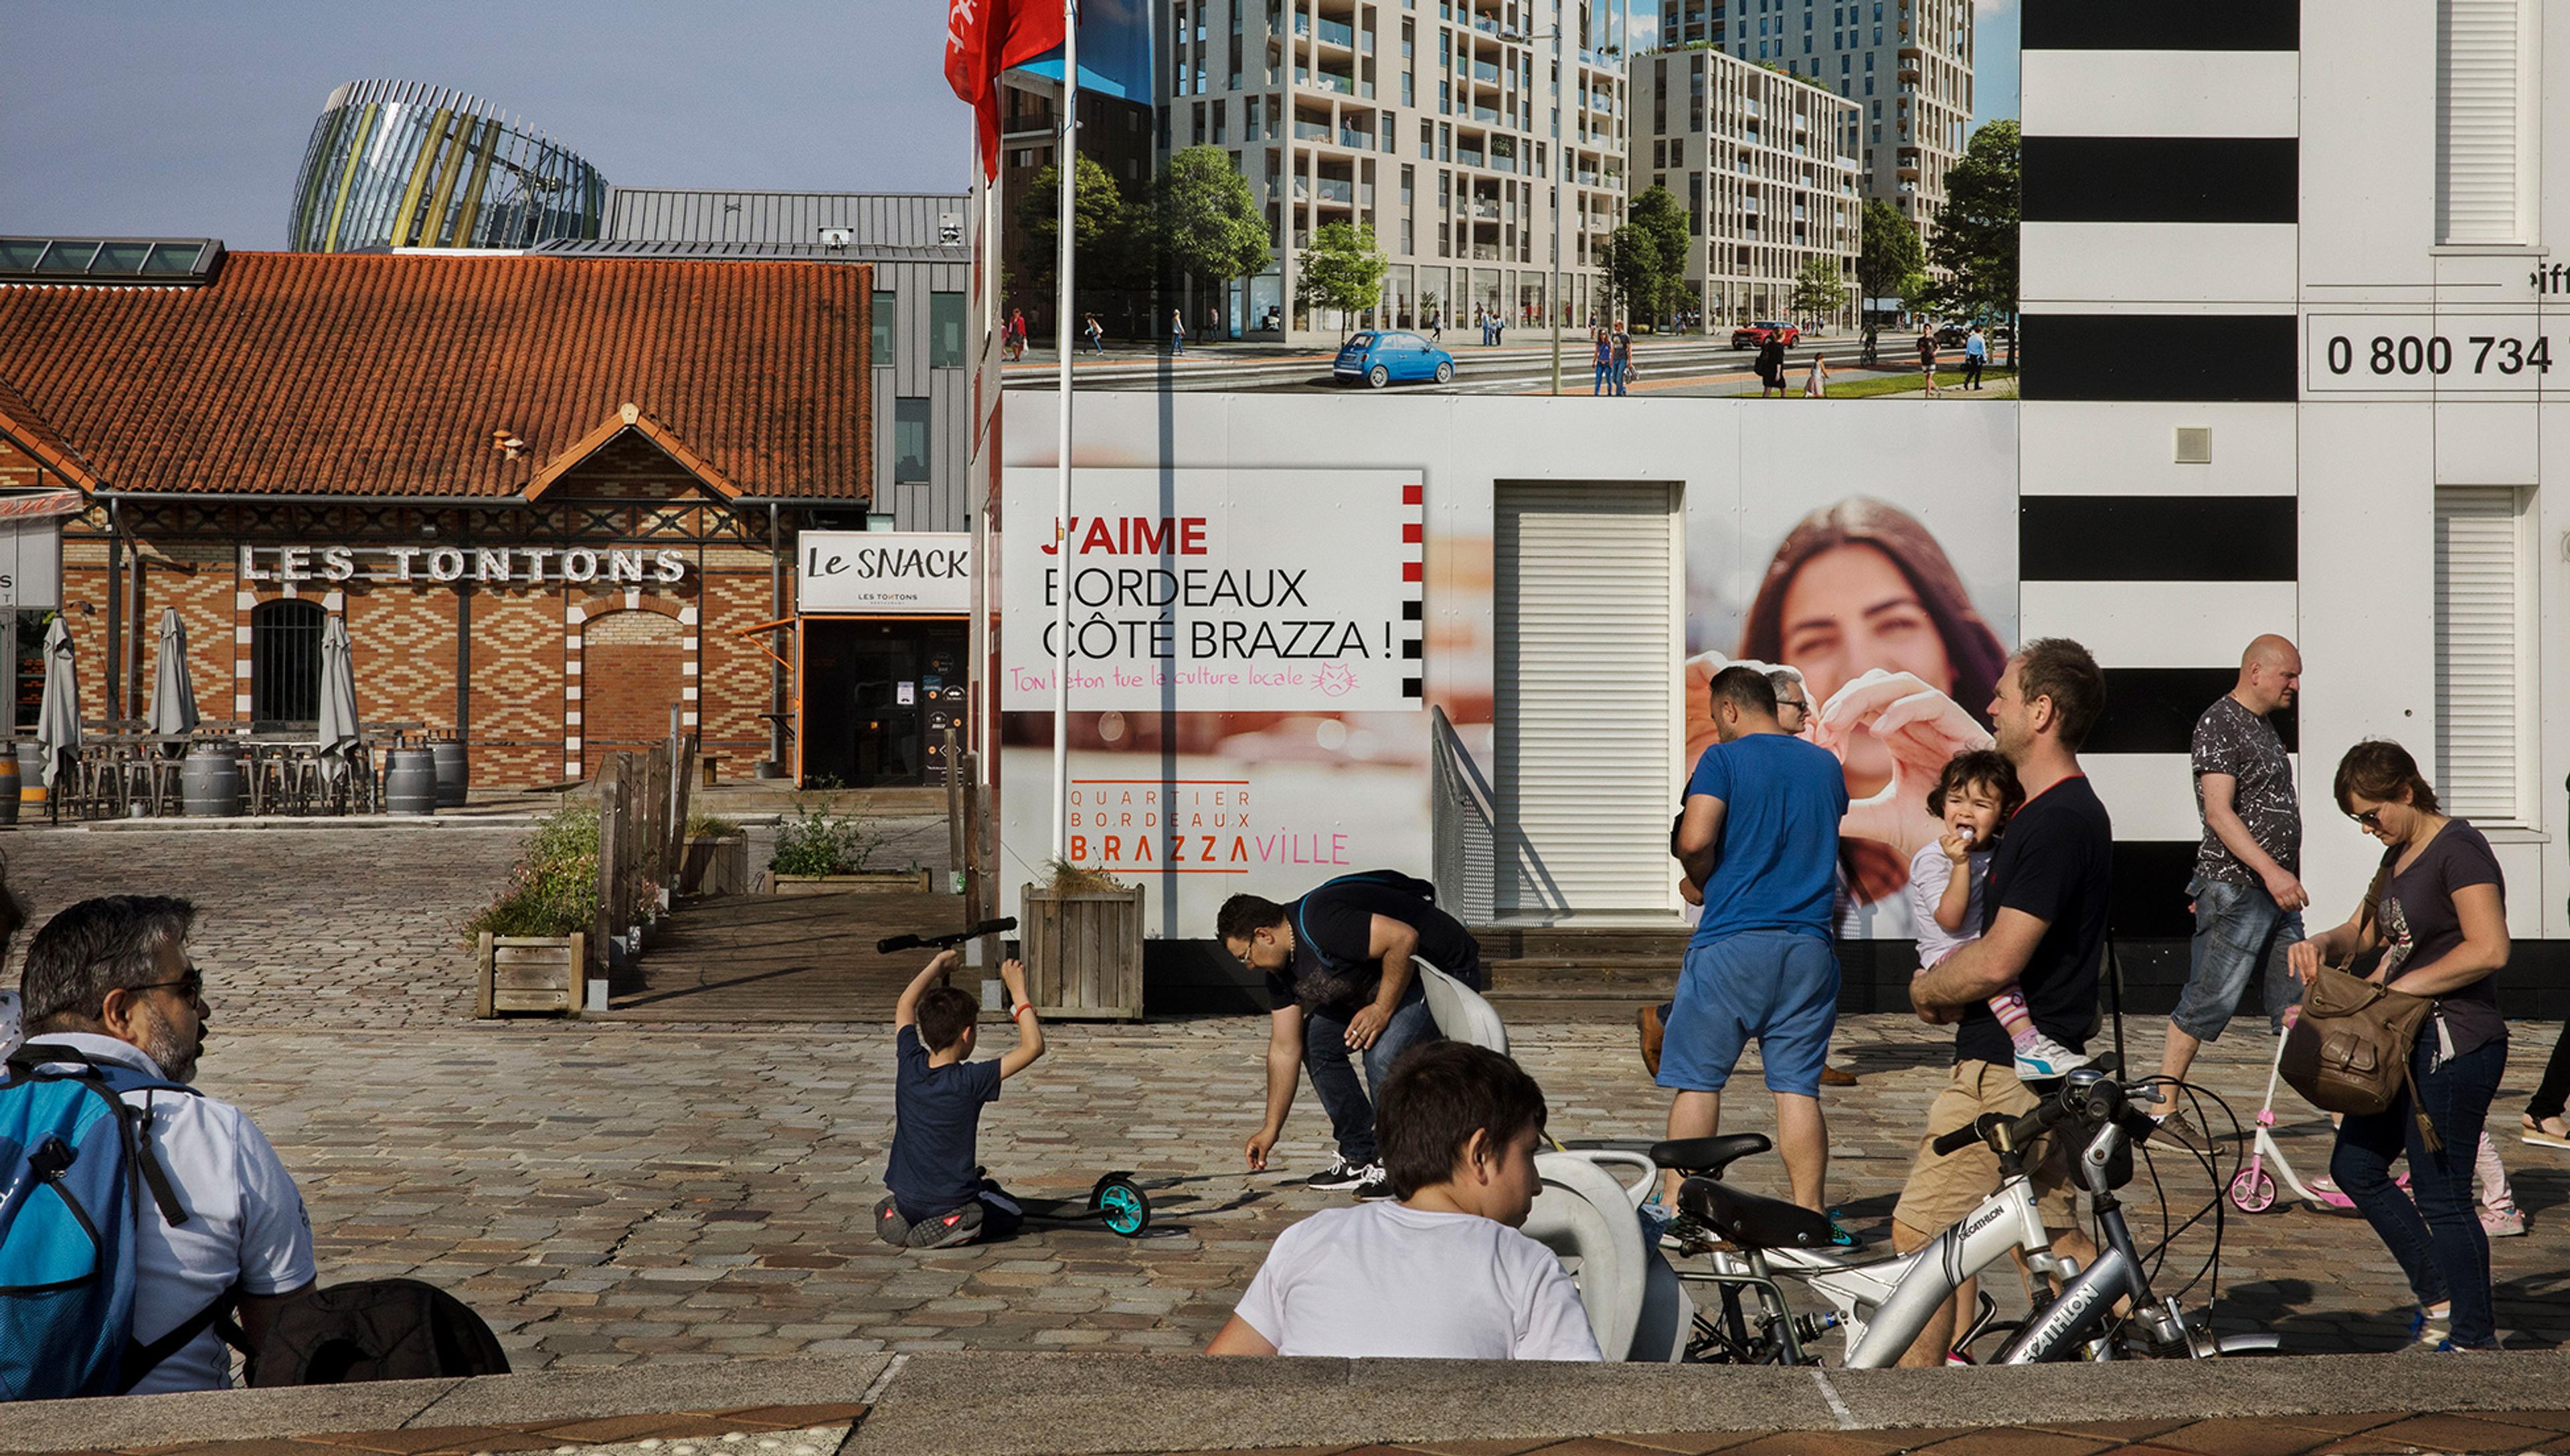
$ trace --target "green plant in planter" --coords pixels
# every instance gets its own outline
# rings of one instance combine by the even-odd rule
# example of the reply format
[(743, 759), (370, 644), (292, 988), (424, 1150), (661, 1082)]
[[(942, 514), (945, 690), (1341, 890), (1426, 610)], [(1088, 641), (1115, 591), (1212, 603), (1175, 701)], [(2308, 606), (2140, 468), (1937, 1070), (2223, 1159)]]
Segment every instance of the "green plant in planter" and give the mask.
[(886, 837), (869, 831), (855, 816), (833, 813), (826, 799), (796, 799), (792, 814), (780, 822), (775, 849), (769, 868), (773, 874), (792, 876), (824, 876), (860, 873), (869, 868), (869, 860), (882, 848)]
[(690, 816), (686, 832), (689, 838), (715, 839), (737, 837), (741, 832), (741, 826), (735, 821), (698, 811)]
[(505, 936), (564, 936), (592, 929), (600, 910), (598, 891), (599, 874), (600, 814), (594, 802), (571, 801), (540, 822), (514, 868), (506, 890), (465, 926), (469, 937), (484, 932)]

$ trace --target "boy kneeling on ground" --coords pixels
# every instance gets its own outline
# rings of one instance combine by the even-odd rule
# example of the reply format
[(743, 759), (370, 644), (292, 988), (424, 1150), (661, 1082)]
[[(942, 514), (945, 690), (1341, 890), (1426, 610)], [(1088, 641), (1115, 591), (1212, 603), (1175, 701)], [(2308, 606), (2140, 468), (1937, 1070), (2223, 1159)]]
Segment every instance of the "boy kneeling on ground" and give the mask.
[(1218, 1354), (1588, 1360), (1603, 1358), (1574, 1283), (1550, 1250), (1519, 1233), (1541, 1186), (1533, 1158), (1547, 1115), (1540, 1088), (1507, 1057), (1468, 1043), (1436, 1040), (1404, 1052), (1378, 1095), (1378, 1137), (1394, 1200), (1321, 1212), (1285, 1231), (1208, 1352)]
[(943, 981), (961, 957), (951, 948), (935, 956), (902, 992), (896, 1007), (896, 1126), (884, 1176), (890, 1195), (876, 1204), (876, 1225), (882, 1241), (915, 1249), (939, 1249), (1012, 1237), (1022, 1224), (1023, 1210), (977, 1163), (977, 1134), (981, 1107), (997, 1098), (1002, 1081), (1023, 1071), (1045, 1053), (1045, 1039), (1026, 990), (1023, 964), (1011, 958), (1000, 969), (1019, 1031), (1018, 1045), (997, 1060), (975, 1062), (977, 999)]

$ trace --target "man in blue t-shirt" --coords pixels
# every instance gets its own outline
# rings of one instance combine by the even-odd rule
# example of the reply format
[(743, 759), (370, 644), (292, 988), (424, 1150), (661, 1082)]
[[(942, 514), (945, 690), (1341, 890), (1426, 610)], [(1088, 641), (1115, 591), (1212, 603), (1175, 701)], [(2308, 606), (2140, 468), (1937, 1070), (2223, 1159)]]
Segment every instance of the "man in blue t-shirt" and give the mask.
[(1836, 757), (1784, 730), (1770, 678), (1756, 667), (1734, 665), (1715, 675), (1708, 690), (1719, 742), (1703, 753), (1689, 783), (1673, 846), (1691, 887), (1699, 887), (1704, 910), (1689, 946), (1667, 1026), (1657, 1083), (1676, 1092), (1667, 1124), (1670, 1139), (1712, 1136), (1719, 1131), (1720, 1094), (1749, 1039), (1759, 1043), (1795, 1203), (1820, 1211), (1827, 1160), (1826, 1130), (1818, 1099), (1820, 1075), (1834, 1026), (1840, 974), (1831, 936), (1840, 822), (1849, 805), (1844, 771)]

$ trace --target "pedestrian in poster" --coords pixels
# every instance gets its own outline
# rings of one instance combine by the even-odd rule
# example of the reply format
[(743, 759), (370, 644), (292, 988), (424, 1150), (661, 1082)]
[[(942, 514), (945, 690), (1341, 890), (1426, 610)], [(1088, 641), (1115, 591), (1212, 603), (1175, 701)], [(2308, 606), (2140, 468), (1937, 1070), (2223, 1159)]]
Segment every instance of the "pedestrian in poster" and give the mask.
[(1183, 355), (1186, 338), (1186, 333), (1181, 312), (1173, 306), (1170, 317), (1171, 349), (1173, 356)]
[(1829, 377), (1824, 358), (1817, 351), (1811, 360), (1804, 385), (1803, 393), (1806, 398), (1825, 398)]
[(1783, 397), (1785, 392), (1785, 347), (1780, 336), (1771, 332), (1761, 342), (1756, 359), (1755, 367), (1762, 385), (1761, 398)]
[[(1591, 332), (1594, 374), (1592, 396), (1607, 394), (1610, 374), (1617, 366), (1611, 337), (1607, 330), (1592, 326)], [(1620, 385), (1612, 391), (1619, 394), (1623, 392)]]
[(1964, 345), (1964, 387), (1975, 391), (1980, 390), (1982, 373), (1987, 361), (1987, 343), (1979, 327), (1975, 324), (1968, 332)]
[(1637, 376), (1633, 359), (1633, 343), (1628, 323), (1619, 319), (1612, 337), (1611, 359), (1613, 382), (1613, 394), (1620, 397), (1627, 395), (1629, 382)]
[(1937, 348), (1932, 322), (1923, 322), (1922, 331), (1917, 342), (1918, 354), (1925, 382), (1925, 392), (1928, 397), (1936, 397), (1939, 393), (1935, 373), (1937, 358)]
[(1004, 330), (1004, 344), (1009, 360), (1014, 362), (1023, 358), (1027, 336), (1025, 319), (1022, 309), (1013, 307)]
[(1432, 343), (1442, 343), (1442, 314), (1439, 310), (1432, 308), (1429, 313), (1429, 336)]
[(1102, 341), (1102, 327), (1093, 313), (1084, 314), (1083, 333), (1089, 345), (1091, 354), (1102, 356), (1104, 352)]

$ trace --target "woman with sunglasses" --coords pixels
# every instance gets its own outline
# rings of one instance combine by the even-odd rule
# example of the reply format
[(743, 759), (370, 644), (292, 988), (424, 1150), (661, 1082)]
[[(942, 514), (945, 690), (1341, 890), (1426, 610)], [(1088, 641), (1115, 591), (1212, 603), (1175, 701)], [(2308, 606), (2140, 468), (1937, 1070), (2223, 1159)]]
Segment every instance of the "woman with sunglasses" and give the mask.
[[(2334, 790), (2341, 809), (2385, 847), (2380, 866), (2360, 906), (2348, 921), (2289, 948), (2289, 965), (2306, 984), (2323, 964), (2352, 964), (2388, 988), (2432, 999), (2434, 1009), (2417, 1036), (2411, 1068), (2418, 1100), (2442, 1147), (2427, 1151), (2404, 1090), (2380, 1113), (2345, 1116), (2338, 1133), (2331, 1173), (2399, 1264), (2420, 1303), (2410, 1329), (2415, 1342), (2436, 1349), (2496, 1348), (2488, 1242), (2471, 1193), (2476, 1150), (2507, 1058), (2506, 1028), (2496, 1000), (2494, 975), (2510, 958), (2501, 869), (2485, 838), (2466, 821), (2447, 817), (2406, 750), (2378, 739), (2354, 745), (2339, 764)], [(2389, 1164), (2405, 1156), (2409, 1170), (2408, 1196), (2392, 1183)]]

